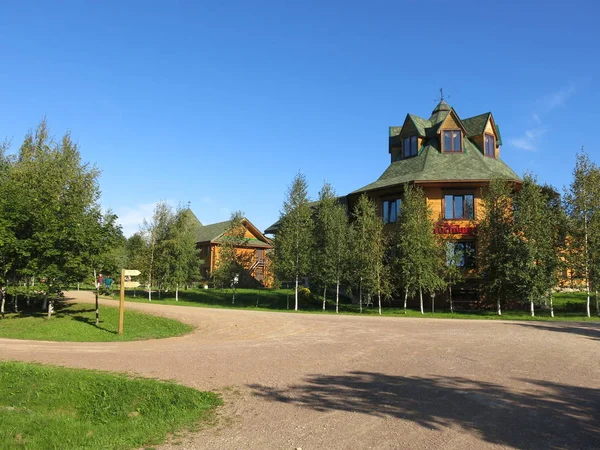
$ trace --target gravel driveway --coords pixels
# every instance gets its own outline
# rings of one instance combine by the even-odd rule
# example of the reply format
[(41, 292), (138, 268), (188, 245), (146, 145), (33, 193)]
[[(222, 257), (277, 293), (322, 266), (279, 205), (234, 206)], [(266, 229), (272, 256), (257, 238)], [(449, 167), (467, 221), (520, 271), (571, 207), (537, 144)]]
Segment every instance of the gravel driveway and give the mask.
[[(216, 426), (174, 438), (162, 449), (455, 449), (518, 448), (523, 449), (600, 448), (600, 324), (391, 318), (279, 313), (169, 306), (156, 304), (127, 303), (127, 308), (178, 319), (196, 326), (198, 330), (184, 337), (121, 343), (62, 343), (0, 339), (0, 359), (35, 361), (76, 367), (128, 372), (148, 377), (172, 379), (191, 387), (221, 392), (226, 402), (218, 416)], [(78, 301), (94, 301), (91, 294), (83, 291), (66, 293)], [(116, 302), (103, 299), (102, 303), (115, 306)]]

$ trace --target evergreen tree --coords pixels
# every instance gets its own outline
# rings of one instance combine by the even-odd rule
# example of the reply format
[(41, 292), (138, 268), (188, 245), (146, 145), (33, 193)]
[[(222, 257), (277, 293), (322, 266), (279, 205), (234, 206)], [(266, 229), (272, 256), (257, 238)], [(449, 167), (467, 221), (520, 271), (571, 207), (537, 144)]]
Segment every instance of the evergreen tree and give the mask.
[(274, 260), (275, 270), (281, 279), (295, 279), (295, 310), (298, 310), (298, 286), (300, 278), (308, 276), (310, 267), (310, 252), (313, 247), (311, 243), (313, 222), (312, 215), (307, 192), (308, 186), (304, 175), (298, 173), (289, 187), (280, 217), (280, 227), (275, 240), (274, 253)]

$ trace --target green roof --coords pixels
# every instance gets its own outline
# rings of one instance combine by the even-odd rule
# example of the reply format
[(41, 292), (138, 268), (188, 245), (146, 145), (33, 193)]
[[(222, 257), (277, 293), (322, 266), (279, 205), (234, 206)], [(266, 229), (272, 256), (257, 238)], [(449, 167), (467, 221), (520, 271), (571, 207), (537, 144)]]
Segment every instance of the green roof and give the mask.
[(462, 121), (467, 131), (467, 136), (470, 137), (483, 134), (488, 121), (492, 113), (488, 112), (483, 114), (466, 119)]
[[(231, 225), (231, 220), (225, 221), (199, 227), (196, 237), (198, 243), (210, 242), (215, 243), (219, 243), (222, 236), (229, 228)], [(271, 244), (260, 239), (256, 238), (245, 238), (245, 245), (255, 246), (262, 246), (270, 248)], [(249, 223), (248, 219), (244, 219), (245, 222)], [(251, 228), (254, 228), (253, 224)], [(259, 234), (261, 232), (257, 230)], [(266, 240), (267, 238), (263, 236)]]
[(497, 178), (515, 180), (521, 180), (502, 160), (484, 156), (480, 150), (468, 139), (464, 139), (464, 148), (462, 153), (441, 153), (436, 139), (429, 139), (420, 152), (418, 156), (393, 162), (379, 178), (378, 180), (351, 193), (353, 194), (400, 185), (408, 182), (431, 181), (452, 181), (489, 180)]
[(228, 220), (228, 221), (221, 222), (202, 226), (199, 228), (196, 236), (197, 242), (210, 242), (216, 239), (226, 232), (232, 222)]

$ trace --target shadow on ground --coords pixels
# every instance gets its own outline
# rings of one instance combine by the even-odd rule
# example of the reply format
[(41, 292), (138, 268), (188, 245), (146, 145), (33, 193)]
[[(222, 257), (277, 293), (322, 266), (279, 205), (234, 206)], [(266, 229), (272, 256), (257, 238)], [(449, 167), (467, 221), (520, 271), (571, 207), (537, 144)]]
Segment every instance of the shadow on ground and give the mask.
[(324, 412), (333, 411), (350, 411), (383, 418), (391, 417), (416, 423), (425, 428), (436, 429), (458, 427), (490, 443), (522, 449), (598, 448), (600, 441), (600, 390), (536, 380), (515, 380), (527, 384), (527, 392), (517, 392), (500, 385), (455, 377), (406, 377), (355, 371), (339, 376), (309, 375), (302, 384), (291, 386), (283, 390), (260, 385), (249, 385), (255, 395), (270, 401), (286, 403)]
[[(538, 330), (548, 331), (560, 333), (574, 334), (590, 338), (591, 339), (600, 341), (600, 323), (590, 323), (568, 324), (563, 323), (559, 324), (548, 324), (542, 325), (538, 322), (536, 323), (527, 323), (511, 324), (523, 327), (532, 327)], [(600, 443), (597, 447), (600, 448)]]

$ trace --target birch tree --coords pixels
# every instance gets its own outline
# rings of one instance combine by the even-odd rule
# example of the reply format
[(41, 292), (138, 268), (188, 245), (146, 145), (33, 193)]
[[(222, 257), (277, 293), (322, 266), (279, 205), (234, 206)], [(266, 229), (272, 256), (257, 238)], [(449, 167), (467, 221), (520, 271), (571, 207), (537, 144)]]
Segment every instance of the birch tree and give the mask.
[(169, 263), (167, 249), (165, 245), (167, 239), (169, 223), (172, 219), (172, 209), (166, 202), (161, 201), (156, 204), (152, 217), (148, 222), (145, 218), (141, 228), (141, 234), (145, 242), (145, 254), (143, 260), (142, 271), (147, 274), (148, 292), (148, 300), (152, 302), (152, 283), (156, 284), (160, 296), (161, 285), (167, 276)]
[(244, 275), (250, 265), (250, 261), (251, 253), (243, 251), (247, 243), (246, 228), (243, 223), (244, 217), (242, 211), (236, 211), (231, 216), (228, 228), (219, 239), (219, 252), (216, 267), (213, 275), (216, 283), (222, 286), (231, 286), (232, 290), (232, 304), (235, 304), (235, 296), (237, 284)]
[(363, 295), (366, 290), (368, 295), (377, 295), (378, 299), (379, 310), (381, 314), (381, 295), (388, 295), (390, 291), (389, 274), (385, 266), (384, 258), (387, 250), (387, 240), (383, 231), (383, 222), (377, 214), (377, 209), (375, 204), (366, 194), (362, 194), (353, 209), (352, 238), (353, 284), (359, 288), (359, 309), (362, 313)]
[(346, 277), (349, 255), (349, 228), (347, 212), (345, 206), (341, 205), (336, 197), (335, 192), (329, 183), (325, 183), (319, 194), (319, 199), (316, 209), (314, 223), (313, 252), (311, 277), (323, 288), (323, 310), (326, 310), (326, 291), (328, 287), (335, 286), (336, 292), (335, 298), (336, 308), (336, 313), (339, 312), (339, 296), (340, 284)]
[(442, 289), (444, 285), (440, 270), (441, 263), (443, 265), (441, 243), (434, 234), (434, 224), (431, 211), (427, 204), (426, 198), (421, 188), (406, 184), (404, 190), (400, 212), (394, 232), (394, 270), (400, 274), (401, 281), (404, 285), (405, 296), (404, 307), (406, 312), (406, 304), (409, 294), (419, 293), (420, 313), (424, 314), (423, 296), (424, 292), (434, 296), (436, 292)]
[(295, 310), (298, 310), (298, 294), (299, 280), (309, 274), (310, 266), (310, 252), (313, 247), (311, 242), (313, 222), (312, 215), (307, 192), (308, 186), (304, 176), (298, 172), (288, 190), (280, 216), (281, 225), (275, 240), (274, 253), (274, 261), (275, 269), (279, 275), (280, 279), (293, 279), (295, 284)]
[(596, 234), (600, 227), (592, 226), (599, 220), (600, 208), (600, 178), (598, 166), (590, 160), (588, 155), (583, 151), (577, 154), (575, 168), (573, 174), (573, 180), (565, 196), (565, 207), (570, 220), (570, 232), (571, 244), (569, 254), (569, 262), (576, 274), (584, 279), (586, 290), (586, 311), (587, 317), (591, 317), (590, 304), (590, 287), (592, 272), (592, 259), (598, 252), (597, 245), (600, 241)]
[(514, 297), (514, 278), (516, 271), (514, 262), (517, 257), (515, 249), (518, 245), (513, 229), (513, 223), (515, 211), (512, 196), (512, 185), (504, 180), (492, 180), (489, 185), (483, 192), (482, 205), (485, 212), (478, 226), (479, 247), (478, 266), (480, 277), (480, 286), (483, 294), (488, 301), (496, 301), (497, 315), (502, 315), (502, 305), (508, 300)]
[(192, 218), (190, 209), (180, 207), (179, 206), (169, 225), (166, 244), (170, 266), (168, 270), (167, 283), (174, 286), (175, 290), (175, 300), (178, 301), (180, 286), (187, 284), (199, 276), (199, 268), (202, 263), (199, 256), (199, 251), (196, 246), (196, 234), (197, 230), (196, 223)]

